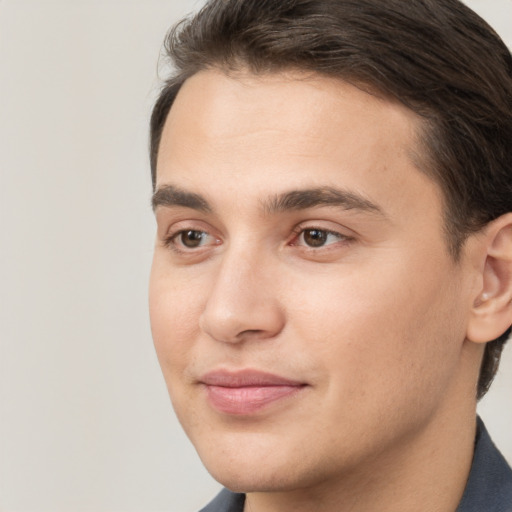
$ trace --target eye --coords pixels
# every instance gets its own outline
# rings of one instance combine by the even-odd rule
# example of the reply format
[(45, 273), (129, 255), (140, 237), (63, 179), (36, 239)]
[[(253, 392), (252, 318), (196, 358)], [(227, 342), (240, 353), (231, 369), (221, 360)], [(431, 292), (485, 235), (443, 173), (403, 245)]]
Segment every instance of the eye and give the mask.
[(307, 228), (300, 232), (295, 245), (300, 245), (312, 248), (319, 248), (333, 244), (337, 242), (346, 240), (348, 237), (336, 232), (317, 228)]
[(164, 240), (164, 245), (179, 253), (181, 253), (196, 250), (201, 248), (218, 244), (219, 240), (206, 231), (194, 229), (184, 229), (172, 234)]
[(191, 249), (199, 247), (205, 244), (209, 235), (205, 231), (191, 230), (186, 230), (180, 232), (172, 238), (179, 240), (179, 241), (184, 247)]

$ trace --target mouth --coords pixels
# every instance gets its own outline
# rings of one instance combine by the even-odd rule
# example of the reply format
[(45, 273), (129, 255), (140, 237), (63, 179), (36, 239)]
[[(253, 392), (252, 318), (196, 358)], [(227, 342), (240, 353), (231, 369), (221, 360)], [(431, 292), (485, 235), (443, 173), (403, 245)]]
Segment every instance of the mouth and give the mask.
[(255, 370), (244, 370), (233, 372), (220, 370), (207, 373), (200, 379), (200, 383), (205, 386), (209, 404), (219, 412), (230, 415), (248, 415), (256, 413), (275, 403), (291, 397), (307, 387), (305, 383), (292, 380), (268, 373)]

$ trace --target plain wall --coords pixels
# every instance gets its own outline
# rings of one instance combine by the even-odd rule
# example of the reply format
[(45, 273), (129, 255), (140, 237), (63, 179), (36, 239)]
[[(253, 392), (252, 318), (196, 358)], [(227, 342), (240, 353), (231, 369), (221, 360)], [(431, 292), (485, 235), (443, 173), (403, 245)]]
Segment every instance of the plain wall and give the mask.
[[(0, 510), (7, 512), (159, 511), (182, 512), (198, 510), (220, 487), (207, 474), (174, 417), (152, 345), (147, 310), (147, 285), (154, 233), (147, 148), (148, 115), (158, 87), (157, 58), (165, 32), (175, 20), (202, 3), (183, 0), (0, 0)], [(479, 410), (508, 460), (512, 462), (512, 349), (508, 347), (497, 380)], [(511, 46), (512, 42), (512, 2), (508, 0), (475, 0), (467, 2), (493, 24)]]

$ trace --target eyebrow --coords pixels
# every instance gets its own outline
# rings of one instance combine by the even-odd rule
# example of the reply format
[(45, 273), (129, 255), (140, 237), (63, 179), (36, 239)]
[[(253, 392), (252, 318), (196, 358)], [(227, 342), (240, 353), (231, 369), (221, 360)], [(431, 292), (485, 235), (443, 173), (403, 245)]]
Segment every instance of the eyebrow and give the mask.
[(294, 190), (277, 195), (265, 204), (265, 210), (270, 214), (288, 211), (292, 211), (324, 206), (333, 206), (340, 207), (346, 210), (357, 210), (374, 214), (385, 216), (383, 210), (376, 204), (359, 194), (349, 191), (332, 187), (322, 187), (302, 190)]
[[(307, 189), (294, 190), (279, 194), (263, 202), (263, 208), (267, 214), (274, 214), (289, 211), (294, 211), (323, 206), (331, 206), (340, 207), (346, 210), (357, 210), (379, 215), (385, 217), (384, 213), (378, 205), (359, 194), (349, 191), (332, 187), (320, 187)], [(158, 206), (169, 207), (179, 206), (194, 209), (206, 213), (212, 213), (213, 209), (205, 198), (201, 195), (183, 190), (173, 185), (164, 185), (156, 190), (152, 197), (152, 206), (154, 211)]]
[(204, 197), (198, 194), (185, 191), (173, 185), (164, 185), (156, 190), (153, 195), (151, 201), (153, 210), (160, 206), (169, 207), (177, 206), (191, 208), (206, 213), (212, 213), (212, 208), (211, 207)]

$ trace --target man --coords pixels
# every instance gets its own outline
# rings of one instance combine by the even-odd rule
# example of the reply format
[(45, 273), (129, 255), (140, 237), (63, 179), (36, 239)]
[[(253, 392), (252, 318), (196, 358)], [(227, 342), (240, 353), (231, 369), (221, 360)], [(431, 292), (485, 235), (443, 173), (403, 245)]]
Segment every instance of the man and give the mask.
[(512, 322), (512, 56), (489, 26), (458, 0), (212, 0), (197, 15), (169, 33), (167, 49), (177, 70), (164, 87), (154, 109), (151, 127), (151, 154), (157, 234), (150, 288), (150, 312), (155, 345), (176, 413), (209, 472), (227, 488), (204, 510), (210, 512), (364, 511), (512, 511), (512, 473), (476, 416), (476, 403), (490, 385)]

